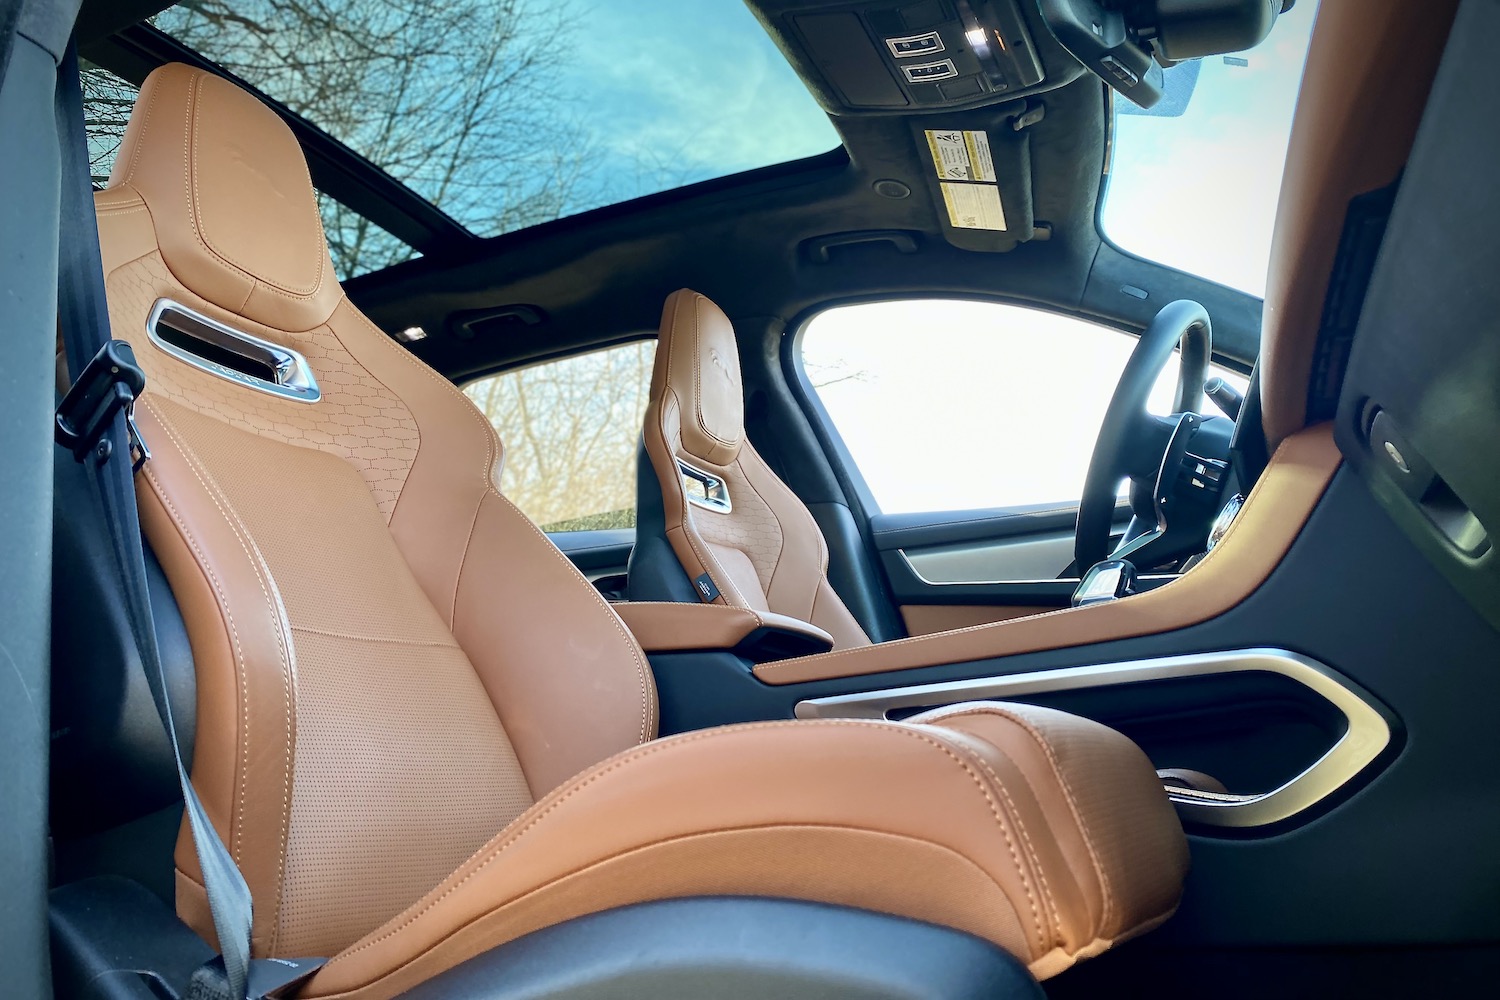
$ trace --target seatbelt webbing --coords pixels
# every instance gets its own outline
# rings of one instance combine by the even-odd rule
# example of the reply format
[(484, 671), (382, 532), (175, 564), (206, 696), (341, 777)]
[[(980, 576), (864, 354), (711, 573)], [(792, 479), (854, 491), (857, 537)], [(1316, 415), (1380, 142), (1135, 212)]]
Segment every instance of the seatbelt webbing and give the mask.
[[(252, 900), (247, 884), (204, 809), (185, 767), (171, 710), (153, 622), (134, 487), (126, 412), (115, 413), (107, 431), (108, 457), (90, 456), (85, 464), (92, 467), (125, 598), (130, 625), (151, 694), (170, 741), (214, 927), (222, 953), (224, 984), (231, 998), (258, 998), (313, 971), (323, 960), (281, 960), (251, 965)], [(59, 320), (70, 369), (75, 378), (111, 338), (94, 202), (76, 40), (70, 41), (60, 68), (55, 103), (62, 158), (62, 179), (59, 260)], [(200, 976), (196, 976), (193, 991), (201, 994)]]

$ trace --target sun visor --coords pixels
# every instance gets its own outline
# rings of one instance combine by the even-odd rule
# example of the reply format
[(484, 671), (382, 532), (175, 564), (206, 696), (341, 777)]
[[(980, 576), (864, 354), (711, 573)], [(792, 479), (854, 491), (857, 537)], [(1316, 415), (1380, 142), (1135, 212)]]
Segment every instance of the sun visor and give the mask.
[(1017, 102), (1005, 116), (926, 116), (912, 121), (911, 132), (922, 174), (922, 188), (937, 214), (945, 240), (958, 248), (981, 252), (1005, 252), (1036, 237), (1032, 191), (1030, 140), (1026, 126), (1027, 102)]

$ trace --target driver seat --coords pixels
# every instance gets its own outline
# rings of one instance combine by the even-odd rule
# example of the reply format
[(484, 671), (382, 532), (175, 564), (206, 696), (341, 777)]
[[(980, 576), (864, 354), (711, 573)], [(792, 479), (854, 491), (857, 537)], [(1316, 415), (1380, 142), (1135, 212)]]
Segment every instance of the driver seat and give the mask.
[[(365, 318), (335, 281), (306, 164), (291, 132), (276, 114), (224, 79), (177, 63), (154, 70), (141, 89), (109, 185), (96, 198), (111, 329), (132, 344), (149, 381), (136, 415), (152, 454), (137, 478), (142, 526), (184, 617), (198, 680), (192, 780), (255, 898), (252, 950), (257, 957), (333, 956), (296, 994), (301, 998), (390, 998), (541, 929), (640, 902), (700, 896), (783, 897), (925, 921), (987, 939), (1044, 978), (1163, 922), (1176, 910), (1188, 861), (1185, 836), (1148, 758), (1125, 737), (1101, 725), (1044, 708), (991, 704), (949, 706), (902, 721), (767, 721), (657, 738), (657, 689), (642, 650), (603, 598), (495, 485), (503, 452), (491, 426), (463, 395)], [(193, 338), (295, 354), (322, 393), (289, 396), (225, 371), (228, 350), (194, 360)], [(201, 872), (185, 825), (176, 849), (177, 912), (206, 939), (214, 940)], [(707, 450), (710, 435), (733, 439), (737, 416), (695, 395), (691, 412), (712, 417), (692, 447), (731, 466), (735, 449)], [(733, 359), (726, 327), (677, 363)], [(828, 622), (834, 602), (809, 594), (809, 612)], [(167, 304), (192, 321), (161, 330)]]
[(742, 383), (734, 327), (720, 307), (699, 292), (682, 288), (665, 302), (644, 424), (643, 443), (649, 469), (639, 474), (637, 543), (629, 565), (629, 595), (632, 601), (699, 601), (782, 615), (808, 622), (830, 634), (835, 651), (870, 645), (871, 640), (830, 584), (827, 574), (828, 550), (824, 536), (806, 506), (769, 467), (745, 437)]

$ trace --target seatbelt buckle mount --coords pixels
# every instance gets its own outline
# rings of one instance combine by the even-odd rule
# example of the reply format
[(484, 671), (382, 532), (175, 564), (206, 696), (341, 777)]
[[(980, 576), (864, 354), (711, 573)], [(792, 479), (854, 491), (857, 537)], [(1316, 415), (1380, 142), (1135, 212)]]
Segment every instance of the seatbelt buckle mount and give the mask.
[(113, 448), (106, 436), (116, 415), (123, 410), (129, 435), (133, 471), (138, 469), (151, 456), (134, 420), (133, 409), (146, 384), (145, 374), (137, 363), (130, 345), (122, 340), (111, 340), (103, 345), (78, 376), (58, 407), (55, 419), (55, 441), (69, 449), (77, 461), (82, 462), (92, 454), (96, 463), (102, 465), (110, 459)]

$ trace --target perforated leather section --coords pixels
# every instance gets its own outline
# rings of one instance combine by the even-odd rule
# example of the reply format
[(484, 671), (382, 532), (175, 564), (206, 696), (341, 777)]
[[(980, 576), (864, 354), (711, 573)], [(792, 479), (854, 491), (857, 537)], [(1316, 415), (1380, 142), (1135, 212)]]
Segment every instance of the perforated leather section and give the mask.
[[(106, 287), (112, 326), (119, 337), (130, 340), (148, 380), (151, 393), (268, 438), (303, 445), (339, 457), (359, 471), (386, 520), (390, 519), (417, 454), (420, 433), (406, 405), (360, 366), (326, 325), (301, 334), (270, 331), (242, 318), (230, 316), (181, 288), (172, 278), (158, 251), (121, 266), (108, 276)], [(169, 357), (148, 340), (141, 324), (158, 298), (168, 297), (233, 327), (286, 346), (304, 355), (322, 390), (322, 399), (315, 406), (245, 389)]]
[(147, 403), (178, 446), (197, 458), (269, 567), (294, 639), (295, 756), (277, 924), (269, 945), (271, 954), (333, 954), (388, 919), (436, 883), (533, 801), (518, 761), (475, 670), (410, 573), (361, 477), (340, 457), (246, 432), (165, 399)]
[(719, 471), (723, 476), (730, 493), (733, 510), (726, 514), (709, 511), (690, 506), (688, 515), (701, 537), (710, 544), (741, 551), (753, 567), (759, 583), (760, 599), (764, 601), (782, 552), (784, 537), (780, 521), (767, 503), (753, 487), (737, 462)]

